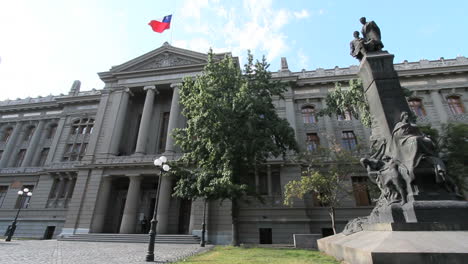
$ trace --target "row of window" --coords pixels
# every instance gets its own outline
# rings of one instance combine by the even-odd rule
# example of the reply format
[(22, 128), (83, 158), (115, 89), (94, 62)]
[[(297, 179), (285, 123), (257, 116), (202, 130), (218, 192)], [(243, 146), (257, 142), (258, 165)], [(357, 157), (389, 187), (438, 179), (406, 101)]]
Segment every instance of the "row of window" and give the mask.
[[(15, 204), (15, 209), (22, 208), (27, 208), (29, 205), (29, 201), (30, 203), (31, 196), (18, 196), (18, 197)], [(7, 194), (8, 188), (8, 186), (0, 186), (0, 209), (3, 205), (3, 203)], [(24, 188), (28, 188), (31, 192), (33, 191), (34, 187), (33, 185), (23, 185), (21, 189), (19, 190), (23, 190)]]
[[(463, 114), (465, 111), (460, 97), (458, 96), (450, 96), (448, 97), (447, 98), (447, 102), (450, 110), (452, 114)], [(422, 100), (417, 98), (413, 98), (409, 100), (408, 101), (408, 102), (410, 109), (414, 112), (416, 116), (421, 117), (422, 117), (426, 116), (426, 112), (424, 108)]]
[[(318, 123), (318, 119), (316, 113), (315, 107), (311, 106), (304, 106), (301, 110), (303, 121), (306, 124)], [(337, 115), (337, 119), (340, 121), (348, 121), (352, 120), (352, 115), (350, 111), (345, 111), (343, 115)]]
[[(344, 131), (342, 132), (341, 143), (342, 147), (347, 150), (353, 150), (356, 148), (357, 144), (357, 140), (355, 135), (353, 131)], [(307, 133), (306, 136), (306, 147), (308, 151), (313, 152), (317, 150), (320, 145), (320, 139), (317, 133)]]
[[(47, 207), (50, 208), (66, 208), (70, 199), (71, 199), (76, 182), (76, 177), (71, 178), (56, 178), (53, 185), (48, 198)], [(31, 197), (29, 196), (18, 196), (17, 200), (15, 204), (15, 209), (22, 208), (28, 208)], [(8, 186), (2, 185), (4, 186), (0, 186), (0, 209), (2, 206), (8, 191)], [(32, 193), (35, 185), (24, 185), (21, 189), (28, 188)]]
[[(13, 131), (13, 127), (8, 127), (2, 132), (4, 132), (0, 141), (3, 142), (7, 143), (10, 138), (11, 138)], [(30, 141), (36, 129), (36, 126), (30, 126), (26, 129), (25, 133), (24, 138), (23, 140), (26, 142)], [(54, 137), (57, 128), (57, 124), (51, 124), (47, 130), (46, 139), (50, 139)]]
[[(447, 99), (448, 106), (452, 114), (461, 114), (465, 112), (460, 96), (448, 96)], [(317, 123), (318, 121), (315, 108), (316, 107), (308, 105), (309, 106), (304, 106), (301, 110), (303, 121), (306, 124), (313, 123)], [(413, 98), (408, 100), (408, 104), (410, 108), (417, 116), (422, 117), (426, 116), (426, 112), (423, 106), (422, 100), (418, 98)], [(352, 115), (350, 111), (345, 111), (344, 115), (338, 115), (337, 119), (341, 121), (346, 120), (352, 120)]]

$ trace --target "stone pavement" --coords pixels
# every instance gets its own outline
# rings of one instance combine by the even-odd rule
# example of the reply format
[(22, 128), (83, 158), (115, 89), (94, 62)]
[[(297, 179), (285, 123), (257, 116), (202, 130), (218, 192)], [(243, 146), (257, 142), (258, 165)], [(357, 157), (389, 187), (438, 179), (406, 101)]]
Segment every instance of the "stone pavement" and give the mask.
[[(51, 240), (14, 240), (11, 242), (0, 241), (0, 264), (100, 264), (109, 263), (116, 264), (147, 263), (145, 259), (147, 248), (147, 244), (135, 243), (113, 243), (91, 242), (75, 242)], [(202, 248), (196, 244), (155, 244), (155, 259), (157, 263), (162, 262), (169, 262), (181, 259), (211, 249), (212, 245)]]

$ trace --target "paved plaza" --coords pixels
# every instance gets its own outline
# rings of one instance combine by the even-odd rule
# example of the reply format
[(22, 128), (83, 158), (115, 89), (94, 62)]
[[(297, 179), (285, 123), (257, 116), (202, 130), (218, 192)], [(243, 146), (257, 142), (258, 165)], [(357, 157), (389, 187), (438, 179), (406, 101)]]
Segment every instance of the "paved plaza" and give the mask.
[[(11, 242), (0, 241), (0, 263), (5, 264), (90, 264), (95, 264), (114, 263), (112, 264), (147, 263), (145, 259), (147, 248), (147, 244), (135, 243), (113, 243), (91, 242), (74, 242), (51, 240), (14, 240)], [(155, 259), (159, 262), (170, 262), (202, 252), (211, 248), (208, 244), (206, 248), (202, 248), (196, 244), (156, 244), (155, 249)]]

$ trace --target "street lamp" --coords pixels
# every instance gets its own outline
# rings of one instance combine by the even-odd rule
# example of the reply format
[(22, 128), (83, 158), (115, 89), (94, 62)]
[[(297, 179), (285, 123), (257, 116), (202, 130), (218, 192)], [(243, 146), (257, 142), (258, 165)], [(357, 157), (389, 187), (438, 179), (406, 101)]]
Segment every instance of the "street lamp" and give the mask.
[(18, 191), (18, 195), (21, 197), (21, 201), (16, 215), (9, 230), (8, 231), (8, 237), (4, 240), (8, 242), (12, 240), (11, 239), (15, 231), (18, 217), (23, 205), (23, 199), (26, 197), (30, 197), (32, 196), (32, 192), (27, 188), (23, 188), (25, 189)]
[(159, 176), (157, 189), (156, 196), (155, 205), (149, 233), (150, 238), (148, 246), (148, 251), (146, 257), (146, 261), (154, 261), (154, 250), (156, 234), (157, 220), (157, 213), (159, 198), (159, 196), (161, 185), (163, 174), (165, 172), (167, 172), (171, 169), (167, 163), (166, 165), (167, 159), (165, 156), (162, 156), (155, 160), (154, 161), (154, 165), (159, 168), (160, 172)]

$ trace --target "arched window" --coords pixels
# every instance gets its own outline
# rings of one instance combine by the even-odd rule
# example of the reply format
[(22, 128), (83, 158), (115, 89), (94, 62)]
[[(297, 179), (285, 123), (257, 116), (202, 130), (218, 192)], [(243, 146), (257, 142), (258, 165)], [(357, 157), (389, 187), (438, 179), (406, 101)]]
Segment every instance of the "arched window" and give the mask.
[(342, 145), (345, 149), (349, 150), (353, 150), (356, 148), (357, 144), (357, 140), (353, 131), (343, 131), (342, 134)]
[(81, 119), (73, 121), (71, 133), (74, 134), (91, 134), (93, 130), (94, 123), (94, 119), (90, 118), (83, 118)]
[(8, 141), (11, 136), (13, 132), (13, 128), (11, 127), (9, 127), (5, 129), (3, 136), (1, 141), (5, 142), (9, 142)]
[(415, 115), (419, 117), (423, 117), (427, 115), (423, 106), (422, 100), (417, 98), (413, 98), (408, 101), (408, 104), (411, 109), (415, 114)]
[(315, 113), (315, 108), (312, 106), (304, 106), (301, 111), (302, 112), (303, 122), (307, 124), (308, 123), (316, 123), (317, 121), (317, 119)]
[(448, 104), (451, 112), (453, 113), (451, 114), (460, 114), (464, 113), (464, 109), (460, 96), (454, 96), (456, 95), (447, 97)]

